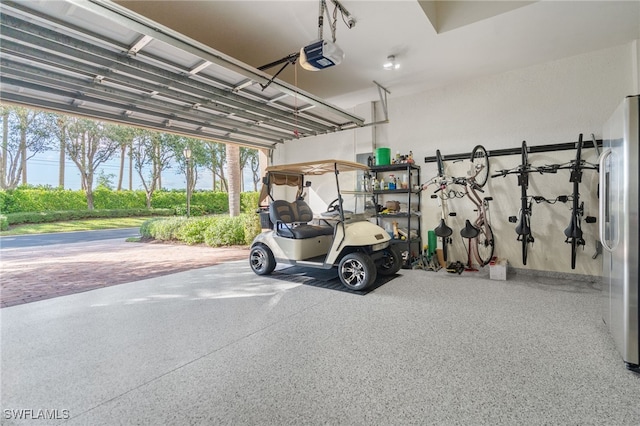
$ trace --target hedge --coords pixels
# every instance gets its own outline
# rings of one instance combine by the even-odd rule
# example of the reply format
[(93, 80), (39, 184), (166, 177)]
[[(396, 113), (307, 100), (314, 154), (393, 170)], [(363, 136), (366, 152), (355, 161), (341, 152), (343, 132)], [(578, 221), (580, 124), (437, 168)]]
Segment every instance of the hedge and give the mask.
[[(43, 187), (21, 187), (11, 190), (0, 190), (0, 214), (15, 213), (76, 210), (86, 210), (87, 206), (85, 193), (81, 190), (67, 190), (59, 188)], [(130, 191), (114, 191), (104, 187), (99, 187), (94, 190), (94, 206), (96, 210), (141, 209), (146, 208), (146, 196), (143, 190)], [(228, 194), (223, 192), (201, 191), (195, 191), (191, 198), (191, 205), (196, 207), (194, 211), (197, 215), (200, 210), (208, 214), (218, 214), (228, 212)], [(155, 209), (176, 209), (186, 204), (186, 194), (184, 190), (163, 190), (154, 192), (150, 206)], [(243, 192), (241, 196), (241, 211), (245, 213), (254, 213), (258, 204), (258, 192)]]
[[(158, 216), (170, 216), (174, 215), (174, 209), (119, 209), (115, 210), (75, 210), (57, 211), (37, 212), (11, 213), (0, 217), (4, 217), (8, 225), (13, 225), (31, 223), (44, 223), (60, 221), (65, 221), (94, 218), (108, 218), (131, 217)], [(6, 231), (6, 228), (1, 229)]]

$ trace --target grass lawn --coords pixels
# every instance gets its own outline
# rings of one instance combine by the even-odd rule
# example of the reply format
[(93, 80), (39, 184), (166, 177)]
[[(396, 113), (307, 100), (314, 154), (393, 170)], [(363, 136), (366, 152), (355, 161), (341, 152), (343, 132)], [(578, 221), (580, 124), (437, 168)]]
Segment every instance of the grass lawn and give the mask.
[(138, 227), (150, 217), (127, 217), (125, 218), (106, 218), (78, 220), (65, 222), (57, 222), (37, 224), (29, 224), (10, 226), (8, 230), (0, 232), (0, 236), (49, 233), (60, 232), (82, 231), (121, 228)]

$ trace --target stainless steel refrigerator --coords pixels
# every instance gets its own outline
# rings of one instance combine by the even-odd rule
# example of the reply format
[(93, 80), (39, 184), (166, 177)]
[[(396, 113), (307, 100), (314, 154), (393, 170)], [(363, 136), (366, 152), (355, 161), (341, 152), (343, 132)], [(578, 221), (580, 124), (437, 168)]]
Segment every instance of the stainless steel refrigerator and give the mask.
[(639, 216), (640, 148), (640, 95), (626, 97), (605, 125), (603, 136), (603, 152), (600, 159), (600, 239), (603, 246), (603, 289), (605, 304), (604, 319), (627, 368), (640, 373), (640, 362), (639, 345), (640, 337), (639, 282), (640, 240)]

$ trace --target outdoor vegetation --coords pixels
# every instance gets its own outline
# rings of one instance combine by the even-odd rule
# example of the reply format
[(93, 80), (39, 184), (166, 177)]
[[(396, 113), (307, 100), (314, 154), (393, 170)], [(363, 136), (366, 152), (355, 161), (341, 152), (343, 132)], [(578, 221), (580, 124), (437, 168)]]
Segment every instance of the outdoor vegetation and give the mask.
[[(6, 231), (10, 226), (98, 218), (104, 219), (142, 217), (154, 217), (142, 225), (141, 232), (145, 238), (181, 241), (188, 244), (204, 244), (212, 245), (247, 244), (259, 230), (259, 220), (256, 212), (259, 175), (258, 150), (144, 129), (134, 128), (16, 106), (0, 105), (0, 120), (2, 127), (2, 144), (0, 154), (0, 230)], [(60, 151), (58, 182), (43, 186), (28, 185), (29, 160), (44, 151)], [(162, 175), (169, 167), (176, 167), (185, 175), (186, 189), (168, 190), (162, 187)], [(81, 186), (79, 190), (64, 189), (66, 161), (71, 161), (78, 170)], [(211, 190), (195, 190), (199, 175), (207, 169), (213, 177)], [(100, 168), (108, 161), (119, 160), (119, 175), (105, 175)], [(243, 188), (242, 173), (251, 172), (253, 187)], [(133, 189), (132, 184), (134, 171), (141, 182), (140, 187)]]

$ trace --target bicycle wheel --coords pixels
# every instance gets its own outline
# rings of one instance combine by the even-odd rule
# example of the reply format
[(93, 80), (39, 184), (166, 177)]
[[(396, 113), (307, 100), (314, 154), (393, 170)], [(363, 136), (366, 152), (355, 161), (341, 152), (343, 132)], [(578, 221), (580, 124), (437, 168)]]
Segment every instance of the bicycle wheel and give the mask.
[(472, 173), (477, 173), (475, 177), (476, 182), (480, 187), (484, 187), (487, 181), (489, 174), (489, 157), (487, 152), (485, 148), (481, 145), (477, 145), (472, 151), (470, 160), (473, 165), (473, 169)]
[(483, 266), (487, 265), (492, 259), (494, 254), (495, 242), (493, 233), (491, 228), (488, 224), (484, 222), (477, 226), (479, 230), (479, 233), (476, 239), (476, 252), (478, 259), (479, 263)]
[(571, 269), (575, 269), (577, 252), (578, 240), (576, 232), (579, 230), (580, 213), (582, 210), (579, 199), (579, 184), (581, 181), (581, 152), (583, 144), (583, 135), (580, 133), (577, 145), (575, 162), (570, 181), (573, 182), (573, 193), (572, 224), (573, 226), (571, 232)]
[(443, 177), (444, 175), (444, 165), (442, 157), (439, 148), (436, 152), (436, 159), (437, 163), (438, 175), (439, 177)]
[(527, 264), (528, 245), (531, 239), (530, 228), (530, 219), (527, 213), (523, 213), (521, 219), (522, 224), (523, 222), (523, 228), (527, 231), (520, 235), (522, 243), (522, 258), (523, 266)]
[(521, 187), (521, 223), (523, 224), (523, 228), (527, 231), (521, 235), (520, 235), (522, 243), (522, 259), (523, 265), (527, 265), (527, 253), (530, 236), (530, 220), (528, 212), (530, 207), (527, 203), (528, 173), (529, 168), (527, 146), (526, 141), (523, 141), (521, 147), (521, 158), (522, 162), (519, 177), (519, 184)]
[(443, 258), (445, 262), (447, 261), (448, 253), (447, 247), (448, 245), (448, 241), (449, 237), (442, 237), (442, 250)]

